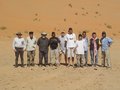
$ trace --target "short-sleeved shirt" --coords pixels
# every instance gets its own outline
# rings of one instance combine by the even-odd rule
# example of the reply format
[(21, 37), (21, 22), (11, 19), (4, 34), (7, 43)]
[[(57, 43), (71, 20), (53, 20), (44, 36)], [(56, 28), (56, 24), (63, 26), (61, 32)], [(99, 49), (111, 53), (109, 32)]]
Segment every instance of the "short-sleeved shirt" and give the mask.
[(85, 47), (84, 43), (85, 45), (84, 40), (77, 40), (76, 43), (76, 48), (77, 46), (76, 50), (76, 54), (84, 54), (84, 45)]
[(83, 50), (88, 51), (88, 44), (89, 42), (87, 37), (85, 38), (83, 38), (84, 43), (85, 45), (85, 49)]
[(73, 32), (73, 34), (66, 34), (65, 38), (66, 36), (65, 41), (67, 41), (67, 49), (70, 48), (74, 48), (75, 46), (76, 36)]
[(36, 49), (37, 41), (35, 37), (32, 38), (32, 39), (29, 37), (27, 37), (26, 43), (26, 47), (27, 51), (32, 51)]
[(65, 45), (65, 36), (61, 37), (63, 36), (59, 36), (60, 44), (60, 48), (63, 52), (66, 48)]
[(109, 49), (109, 45), (112, 43), (112, 39), (107, 37), (102, 39), (101, 38), (101, 42), (102, 48), (101, 46), (102, 51), (105, 51)]
[(51, 37), (49, 40), (49, 44), (51, 49), (53, 50), (58, 48), (58, 45), (60, 42), (59, 38), (55, 37)]
[(45, 38), (40, 37), (37, 42), (37, 44), (39, 47), (39, 51), (44, 51), (46, 54), (48, 51), (49, 43), (49, 39), (47, 37)]

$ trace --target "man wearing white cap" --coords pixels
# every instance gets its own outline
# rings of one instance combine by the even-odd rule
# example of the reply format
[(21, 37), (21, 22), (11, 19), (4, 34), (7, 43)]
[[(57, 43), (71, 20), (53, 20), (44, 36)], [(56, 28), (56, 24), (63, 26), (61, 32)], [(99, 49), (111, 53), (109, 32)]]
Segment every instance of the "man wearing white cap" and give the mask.
[(44, 66), (48, 65), (48, 51), (49, 43), (49, 39), (45, 36), (47, 36), (47, 33), (43, 32), (42, 34), (41, 32), (41, 37), (38, 39), (37, 44), (39, 47), (39, 64), (37, 65), (42, 66), (43, 66), (43, 57), (45, 61), (44, 62)]
[(14, 49), (16, 59), (15, 60), (15, 67), (18, 67), (18, 59), (20, 55), (21, 61), (21, 67), (24, 67), (24, 60), (23, 55), (24, 57), (24, 51), (26, 48), (26, 44), (24, 38), (23, 38), (21, 33), (19, 32), (15, 34), (18, 36), (14, 38), (13, 43), (13, 51)]

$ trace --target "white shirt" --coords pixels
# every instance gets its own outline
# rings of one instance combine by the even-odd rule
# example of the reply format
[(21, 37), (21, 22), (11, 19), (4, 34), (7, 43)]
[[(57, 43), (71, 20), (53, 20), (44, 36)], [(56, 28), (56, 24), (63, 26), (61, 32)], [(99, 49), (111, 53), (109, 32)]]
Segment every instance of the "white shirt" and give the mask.
[(32, 40), (30, 37), (27, 37), (26, 44), (26, 49), (27, 51), (31, 51), (35, 50), (37, 45), (37, 41), (35, 37), (34, 36)]
[(84, 48), (85, 46), (85, 51), (88, 51), (88, 46), (89, 42), (87, 37), (85, 38), (83, 38), (84, 44), (85, 45)]
[(76, 43), (76, 54), (84, 54), (84, 45), (85, 47), (84, 43), (85, 44), (84, 41), (85, 40), (77, 40)]
[(64, 37), (60, 36), (59, 35), (60, 45), (60, 49), (64, 52), (66, 48), (65, 47), (65, 35)]
[(65, 41), (67, 41), (67, 49), (70, 48), (74, 48), (75, 46), (76, 39), (76, 35), (74, 33), (72, 34), (66, 34), (65, 38), (66, 36)]
[(13, 49), (15, 49), (15, 47), (20, 48), (24, 48), (25, 49), (26, 48), (26, 44), (24, 38), (20, 38), (16, 37), (15, 39), (14, 37), (13, 44)]

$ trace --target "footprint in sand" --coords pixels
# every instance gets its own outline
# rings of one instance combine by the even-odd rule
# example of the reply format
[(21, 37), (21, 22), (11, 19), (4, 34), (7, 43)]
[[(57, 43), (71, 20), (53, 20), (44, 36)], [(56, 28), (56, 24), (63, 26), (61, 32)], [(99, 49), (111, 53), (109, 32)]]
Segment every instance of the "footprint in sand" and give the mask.
[(84, 14), (82, 14), (82, 16), (87, 16)]
[(76, 11), (75, 15), (77, 16), (78, 14)]
[(105, 23), (104, 24), (108, 29), (112, 29), (112, 26)]
[(38, 13), (35, 13), (35, 16), (38, 16)]
[(112, 26), (110, 25), (105, 26), (109, 29), (112, 29)]
[(89, 14), (87, 11), (86, 14)]
[(56, 31), (56, 28), (54, 28), (54, 31)]
[(34, 18), (33, 21), (37, 21), (38, 19), (39, 18)]
[(97, 6), (100, 6), (100, 4), (97, 4)]
[(76, 21), (75, 24), (78, 24)]
[(84, 10), (86, 9), (82, 7), (81, 9)]
[(64, 22), (66, 22), (66, 18), (64, 18)]
[(95, 14), (99, 14), (98, 10), (97, 12), (96, 10)]
[(114, 34), (113, 32), (113, 36), (116, 36), (115, 32)]
[(73, 7), (71, 3), (69, 4), (67, 5), (72, 8)]
[(2, 26), (1, 25), (0, 30), (6, 30), (7, 28), (8, 27)]

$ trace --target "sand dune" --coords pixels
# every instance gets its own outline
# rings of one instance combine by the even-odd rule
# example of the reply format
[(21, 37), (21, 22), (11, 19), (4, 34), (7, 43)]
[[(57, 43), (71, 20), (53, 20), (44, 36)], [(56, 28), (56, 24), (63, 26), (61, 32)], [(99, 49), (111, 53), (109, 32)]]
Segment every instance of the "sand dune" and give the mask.
[[(1, 50), (0, 57), (0, 90), (56, 90), (120, 90), (120, 63), (119, 58), (120, 40), (120, 29), (119, 25), (120, 21), (120, 11), (119, 13), (120, 5), (120, 0), (0, 0), (0, 52)], [(67, 69), (64, 65), (57, 68), (55, 67), (44, 67), (40, 68), (37, 66), (29, 68), (22, 68), (20, 67), (16, 69), (13, 67), (14, 61), (14, 53), (11, 47), (12, 41), (14, 36), (16, 32), (21, 31), (24, 37), (26, 37), (29, 31), (34, 31), (37, 38), (39, 37), (41, 32), (46, 31), (49, 37), (51, 32), (54, 31), (59, 35), (61, 31), (67, 32), (69, 26), (73, 28), (75, 33), (77, 34), (83, 31), (83, 30), (87, 31), (89, 38), (93, 31), (97, 32), (99, 38), (101, 36), (101, 32), (106, 31), (110, 37), (112, 37), (114, 41), (113, 45), (111, 48), (111, 55), (112, 67), (113, 68), (109, 69), (98, 67), (96, 69), (93, 67), (88, 67), (75, 69), (71, 67)], [(38, 52), (37, 50), (35, 62), (38, 63)], [(99, 59), (99, 64), (101, 64), (101, 59)], [(25, 64), (26, 62), (26, 52), (25, 55)], [(100, 51), (98, 56), (101, 57)]]
[[(81, 31), (86, 30), (91, 34), (92, 31), (94, 31), (98, 32), (99, 36), (100, 36), (101, 31), (107, 31), (111, 37), (119, 37), (119, 27), (120, 17), (119, 19), (120, 12), (118, 12), (118, 11), (120, 7), (119, 5), (120, 1), (118, 0), (91, 0), (93, 1), (85, 0), (74, 0), (76, 1), (68, 0), (51, 0), (53, 1), (45, 0), (35, 0), (37, 1), (31, 0), (25, 0), (27, 1), (21, 0), (18, 1), (14, 0), (1, 0), (0, 2), (0, 36), (3, 37), (11, 37), (16, 31), (20, 31), (26, 34), (25, 32), (33, 30), (34, 31), (37, 33), (39, 33), (43, 31), (50, 31), (48, 32), (49, 34), (52, 30), (53, 32), (55, 27), (58, 30), (63, 31), (63, 30), (67, 31), (69, 27), (73, 27), (74, 31), (77, 33)], [(4, 27), (6, 27), (6, 29), (2, 30), (1, 28)], [(59, 34), (57, 31), (56, 32)]]

